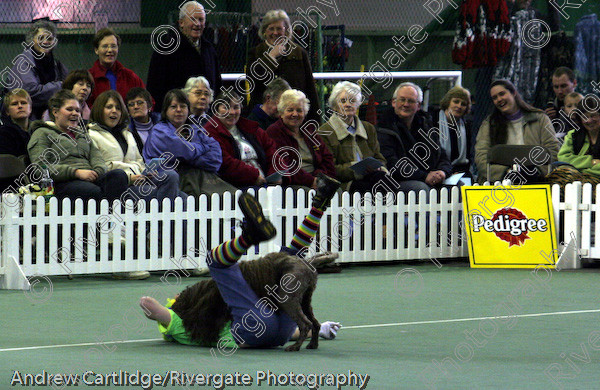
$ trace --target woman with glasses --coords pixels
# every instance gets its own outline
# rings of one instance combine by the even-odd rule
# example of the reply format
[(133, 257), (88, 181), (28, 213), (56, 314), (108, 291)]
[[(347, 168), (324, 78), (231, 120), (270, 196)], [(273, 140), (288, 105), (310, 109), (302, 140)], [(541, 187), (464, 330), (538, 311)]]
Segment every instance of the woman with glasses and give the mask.
[(186, 94), (190, 103), (190, 120), (202, 127), (207, 122), (209, 117), (208, 113), (208, 109), (213, 100), (213, 92), (207, 79), (202, 76), (197, 77), (192, 77), (188, 79), (182, 91)]
[(599, 140), (600, 128), (600, 98), (591, 93), (578, 103), (577, 109), (577, 113), (573, 115), (575, 121), (576, 127), (567, 133), (562, 146), (558, 154), (559, 166), (547, 176), (548, 181), (553, 184), (558, 184), (562, 187), (571, 182), (578, 181), (595, 185), (600, 184), (600, 144)]
[(95, 88), (90, 97), (87, 103), (91, 106), (96, 98), (103, 92), (109, 90), (116, 90), (124, 99), (127, 93), (131, 88), (136, 87), (146, 88), (140, 77), (131, 70), (125, 67), (117, 60), (121, 39), (111, 28), (103, 28), (97, 32), (93, 40), (94, 50), (98, 58), (90, 70), (95, 82)]
[(135, 87), (129, 90), (125, 98), (125, 102), (127, 106), (130, 118), (129, 129), (133, 135), (140, 153), (143, 153), (143, 147), (149, 135), (152, 128), (160, 121), (161, 117), (160, 113), (154, 112), (152, 108), (152, 98), (150, 94), (145, 88)]
[(41, 119), (43, 113), (47, 108), (48, 100), (58, 91), (62, 89), (62, 83), (68, 73), (67, 69), (54, 55), (53, 51), (58, 41), (56, 27), (52, 22), (41, 20), (34, 23), (27, 33), (25, 40), (26, 48), (23, 53), (15, 58), (12, 72), (20, 78), (23, 89), (27, 91), (32, 101), (32, 120)]
[(320, 121), (319, 110), (319, 102), (316, 90), (316, 86), (308, 54), (301, 46), (294, 42), (292, 28), (289, 17), (284, 10), (269, 10), (263, 18), (259, 31), (259, 37), (265, 41), (250, 50), (246, 70), (247, 78), (253, 81), (254, 87), (251, 92), (250, 108), (263, 102), (263, 95), (267, 87), (268, 82), (272, 80), (264, 77), (264, 67), (268, 67), (270, 73), (280, 77), (287, 81), (291, 88), (302, 91), (311, 103), (310, 111), (306, 113), (307, 119), (312, 119)]

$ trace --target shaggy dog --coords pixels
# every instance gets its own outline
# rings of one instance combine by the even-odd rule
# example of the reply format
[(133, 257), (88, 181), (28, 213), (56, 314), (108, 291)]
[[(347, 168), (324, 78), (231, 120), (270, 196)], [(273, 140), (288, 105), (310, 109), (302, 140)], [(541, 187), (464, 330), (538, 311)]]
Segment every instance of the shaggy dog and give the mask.
[[(259, 298), (266, 298), (279, 310), (283, 310), (298, 326), (300, 333), (298, 340), (293, 344), (285, 348), (286, 351), (298, 351), (312, 329), (312, 336), (307, 348), (312, 349), (318, 348), (318, 337), (320, 324), (314, 316), (311, 304), (312, 295), (317, 283), (317, 268), (334, 261), (339, 255), (328, 253), (319, 255), (306, 260), (282, 252), (269, 254), (255, 261), (240, 262), (239, 265), (244, 278)], [(226, 323), (232, 319), (229, 309), (223, 300), (215, 282), (211, 279), (202, 281), (190, 286), (180, 293), (172, 307), (173, 311), (181, 317), (183, 325), (194, 341), (200, 341), (205, 345), (213, 345), (218, 341), (220, 332)], [(272, 289), (277, 285), (277, 299), (273, 299), (272, 295), (267, 291), (267, 286)]]

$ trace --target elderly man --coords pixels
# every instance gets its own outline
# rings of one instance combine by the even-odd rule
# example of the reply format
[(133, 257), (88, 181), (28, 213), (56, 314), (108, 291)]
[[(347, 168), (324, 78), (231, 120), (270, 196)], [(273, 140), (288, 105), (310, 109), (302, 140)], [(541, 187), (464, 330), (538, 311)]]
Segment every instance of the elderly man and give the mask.
[(255, 105), (248, 117), (248, 119), (258, 122), (260, 127), (265, 130), (279, 119), (280, 116), (277, 107), (282, 93), (292, 88), (290, 86), (283, 78), (278, 77), (271, 81), (267, 86), (267, 88), (263, 94), (263, 103)]
[(450, 175), (452, 169), (446, 153), (442, 150), (439, 140), (439, 130), (431, 127), (431, 121), (427, 114), (421, 110), (421, 103), (423, 99), (423, 93), (420, 87), (412, 83), (407, 82), (399, 85), (394, 92), (392, 105), (395, 110), (382, 120), (378, 132), (378, 136), (381, 152), (387, 161), (387, 167), (393, 178), (399, 184), (399, 190), (407, 192), (412, 190), (417, 191), (424, 190), (428, 192), (432, 187), (438, 187), (442, 186), (446, 177)]
[(195, 1), (189, 1), (180, 6), (179, 20), (174, 30), (170, 30), (164, 35), (156, 34), (156, 40), (153, 44), (154, 51), (151, 58), (148, 76), (147, 88), (156, 101), (155, 111), (161, 111), (164, 97), (167, 91), (174, 88), (183, 88), (189, 77), (204, 76), (216, 92), (220, 90), (222, 83), (220, 68), (215, 49), (209, 41), (202, 36), (205, 26), (206, 14), (202, 5)]

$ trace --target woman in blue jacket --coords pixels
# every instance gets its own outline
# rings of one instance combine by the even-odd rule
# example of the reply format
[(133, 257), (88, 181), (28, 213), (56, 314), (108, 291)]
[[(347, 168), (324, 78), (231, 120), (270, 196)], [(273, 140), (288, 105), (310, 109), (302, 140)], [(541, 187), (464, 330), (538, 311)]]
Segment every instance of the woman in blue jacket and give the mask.
[[(215, 175), (222, 163), (222, 153), (219, 143), (207, 135), (204, 130), (188, 119), (190, 104), (185, 93), (178, 89), (173, 89), (166, 93), (162, 107), (161, 121), (156, 124), (150, 132), (144, 146), (143, 153), (144, 159), (148, 162), (154, 158), (164, 158), (166, 162), (176, 160), (175, 167), (171, 164), (170, 168), (175, 168), (180, 176), (180, 189), (189, 195), (196, 196), (223, 190), (222, 184), (227, 185)], [(230, 186), (226, 190), (235, 189)]]

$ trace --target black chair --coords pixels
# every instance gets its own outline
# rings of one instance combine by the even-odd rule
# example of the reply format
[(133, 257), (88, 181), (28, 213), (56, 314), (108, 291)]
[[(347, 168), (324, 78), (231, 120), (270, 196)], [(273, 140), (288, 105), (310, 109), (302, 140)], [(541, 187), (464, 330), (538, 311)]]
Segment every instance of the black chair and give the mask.
[(545, 161), (545, 164), (548, 168), (546, 175), (549, 171), (549, 167), (552, 162), (552, 157), (549, 151), (544, 147), (537, 145), (514, 145), (500, 144), (492, 147), (488, 152), (487, 174), (487, 178), (491, 183), (490, 169), (491, 165), (501, 165), (509, 168), (516, 164), (517, 165), (528, 167), (535, 167), (541, 165), (539, 161)]

